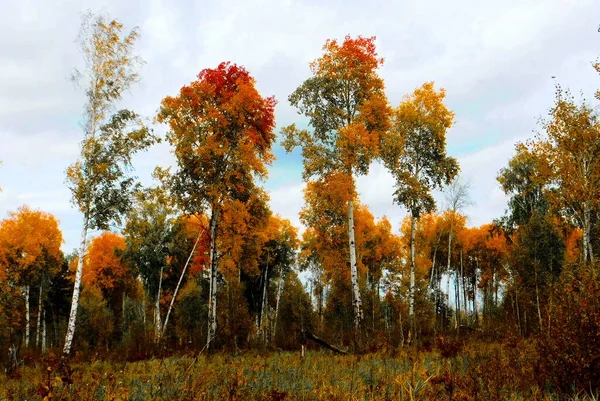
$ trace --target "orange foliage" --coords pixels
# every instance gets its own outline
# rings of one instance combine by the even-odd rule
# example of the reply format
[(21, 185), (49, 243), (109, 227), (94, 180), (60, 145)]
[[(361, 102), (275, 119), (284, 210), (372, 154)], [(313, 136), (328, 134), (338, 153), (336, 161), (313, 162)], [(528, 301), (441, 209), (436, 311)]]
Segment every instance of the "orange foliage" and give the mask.
[(132, 278), (131, 272), (121, 259), (117, 252), (124, 251), (126, 246), (124, 237), (110, 232), (103, 232), (101, 235), (93, 239), (90, 245), (84, 261), (84, 266), (82, 276), (82, 281), (85, 286), (96, 286), (103, 291), (110, 291), (118, 288), (123, 289)]
[(33, 210), (27, 206), (22, 206), (15, 212), (11, 212), (8, 218), (0, 222), (0, 279), (7, 279), (20, 284), (29, 284), (38, 277), (42, 270), (49, 267), (58, 265), (63, 256), (60, 247), (63, 241), (61, 232), (58, 227), (58, 223), (54, 216), (44, 212)]

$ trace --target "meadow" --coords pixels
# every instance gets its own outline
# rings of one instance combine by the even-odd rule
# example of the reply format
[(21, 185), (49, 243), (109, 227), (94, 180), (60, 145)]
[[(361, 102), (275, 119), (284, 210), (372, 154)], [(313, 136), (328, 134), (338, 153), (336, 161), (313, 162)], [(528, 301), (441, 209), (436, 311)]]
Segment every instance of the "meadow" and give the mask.
[(51, 355), (36, 361), (29, 361), (10, 377), (0, 375), (0, 400), (239, 400), (492, 400), (598, 400), (597, 395), (582, 392), (562, 395), (552, 389), (547, 378), (537, 372), (534, 343), (520, 342), (517, 347), (513, 344), (448, 344), (441, 350), (428, 350), (406, 349), (362, 355), (335, 355), (327, 351), (308, 351), (303, 358), (299, 352), (252, 352), (237, 355), (220, 353), (211, 355), (200, 354), (130, 362), (101, 361), (75, 362), (67, 367)]

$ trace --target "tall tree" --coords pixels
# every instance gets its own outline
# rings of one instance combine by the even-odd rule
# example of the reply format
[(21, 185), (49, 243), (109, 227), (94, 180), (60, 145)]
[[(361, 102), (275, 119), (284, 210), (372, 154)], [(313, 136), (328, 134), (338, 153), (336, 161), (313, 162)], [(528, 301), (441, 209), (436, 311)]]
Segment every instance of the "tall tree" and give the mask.
[(211, 347), (216, 335), (217, 325), (217, 272), (218, 260), (222, 255), (217, 247), (218, 224), (224, 202), (236, 199), (243, 203), (247, 201), (254, 185), (254, 177), (264, 178), (267, 174), (266, 165), (272, 162), (271, 146), (275, 138), (273, 131), (275, 126), (274, 109), (276, 102), (273, 97), (263, 98), (255, 88), (255, 81), (243, 67), (228, 63), (221, 63), (216, 69), (204, 69), (190, 85), (182, 87), (177, 97), (166, 97), (162, 102), (158, 120), (169, 124), (170, 129), (167, 138), (175, 150), (178, 166), (172, 180), (172, 189), (183, 209), (189, 213), (200, 213), (210, 208), (210, 285), (207, 348)]
[(387, 131), (389, 124), (390, 109), (384, 92), (384, 84), (377, 71), (384, 61), (376, 53), (374, 37), (368, 38), (346, 36), (342, 44), (335, 40), (328, 40), (323, 47), (324, 55), (310, 64), (313, 76), (307, 80), (290, 95), (289, 102), (309, 119), (310, 130), (300, 130), (294, 125), (284, 128), (283, 132), (285, 136), (284, 145), (288, 152), (301, 145), (304, 165), (303, 177), (307, 181), (314, 178), (323, 178), (332, 173), (343, 174), (349, 177), (351, 186), (346, 196), (347, 212), (347, 227), (353, 301), (355, 335), (359, 335), (363, 313), (362, 300), (359, 287), (354, 227), (354, 175), (363, 175), (367, 173), (371, 162), (378, 154), (379, 136)]
[(443, 103), (445, 89), (436, 92), (433, 82), (427, 82), (404, 99), (395, 111), (391, 130), (388, 135), (382, 136), (382, 159), (394, 177), (396, 189), (393, 201), (408, 208), (412, 220), (411, 227), (411, 270), (409, 312), (411, 333), (414, 337), (415, 246), (416, 222), (421, 214), (433, 211), (435, 207), (435, 200), (431, 194), (431, 190), (450, 184), (459, 171), (457, 160), (446, 155), (446, 132), (453, 125), (454, 115)]
[[(444, 193), (445, 200), (447, 204), (447, 211), (446, 215), (449, 227), (448, 234), (447, 270), (447, 274), (449, 275), (451, 270), (451, 260), (455, 221), (464, 210), (471, 202), (469, 195), (470, 184), (462, 181), (457, 177), (445, 190)], [(460, 323), (460, 290), (459, 273), (458, 269), (455, 269), (455, 285), (456, 311), (456, 317), (455, 324), (457, 328)], [(449, 297), (449, 293), (445, 295)]]
[(555, 103), (550, 112), (550, 118), (541, 122), (546, 134), (541, 134), (528, 144), (540, 163), (542, 174), (548, 177), (550, 186), (546, 188), (551, 201), (567, 216), (572, 216), (576, 225), (583, 230), (583, 260), (594, 262), (594, 253), (592, 248), (593, 212), (600, 208), (600, 198), (597, 193), (600, 182), (600, 116), (597, 110), (583, 101), (578, 105), (570, 93), (557, 86)]
[(512, 231), (519, 225), (526, 224), (531, 218), (535, 214), (543, 217), (549, 210), (549, 204), (545, 190), (549, 182), (549, 178), (542, 173), (540, 162), (528, 147), (521, 143), (516, 145), (516, 153), (509, 161), (508, 165), (500, 170), (498, 174), (497, 179), (505, 193), (510, 197), (508, 203), (508, 213), (502, 222), (505, 229)]
[(83, 137), (79, 159), (67, 169), (67, 184), (72, 193), (72, 200), (83, 215), (83, 220), (78, 265), (75, 278), (71, 309), (63, 351), (64, 356), (70, 355), (75, 328), (83, 265), (87, 246), (87, 234), (90, 229), (107, 229), (112, 221), (120, 223), (120, 217), (128, 208), (130, 201), (130, 191), (135, 181), (128, 174), (132, 169), (131, 159), (133, 154), (151, 145), (155, 139), (136, 114), (128, 110), (121, 110), (113, 114), (116, 104), (122, 96), (139, 78), (137, 69), (142, 60), (133, 54), (133, 47), (139, 33), (136, 28), (126, 35), (122, 35), (123, 26), (119, 21), (89, 14), (83, 18), (79, 39), (85, 63), (85, 71), (74, 74), (74, 79), (84, 85), (87, 101), (84, 114)]

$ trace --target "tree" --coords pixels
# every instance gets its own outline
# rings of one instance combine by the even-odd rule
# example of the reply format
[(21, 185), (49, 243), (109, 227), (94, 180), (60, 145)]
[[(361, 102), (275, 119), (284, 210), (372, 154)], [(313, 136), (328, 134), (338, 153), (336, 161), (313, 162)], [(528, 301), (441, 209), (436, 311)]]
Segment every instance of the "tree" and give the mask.
[(557, 86), (555, 105), (550, 111), (550, 119), (541, 122), (546, 134), (541, 134), (528, 143), (528, 147), (538, 160), (542, 174), (548, 178), (549, 186), (545, 189), (551, 201), (564, 215), (572, 217), (576, 226), (583, 230), (583, 260), (594, 262), (591, 234), (594, 228), (593, 211), (600, 209), (600, 199), (597, 188), (600, 184), (600, 116), (594, 108), (584, 102), (577, 104), (571, 94)]
[(433, 211), (435, 207), (435, 201), (430, 191), (452, 182), (459, 169), (456, 159), (446, 156), (446, 132), (453, 124), (454, 115), (443, 103), (446, 90), (435, 91), (433, 82), (427, 82), (404, 99), (395, 111), (390, 133), (382, 137), (382, 160), (396, 180), (395, 186), (394, 201), (408, 209), (412, 218), (411, 231), (411, 273), (409, 311), (411, 332), (414, 336), (415, 243), (416, 222), (421, 214)]
[(289, 98), (290, 103), (309, 119), (309, 124), (312, 130), (298, 130), (294, 124), (283, 129), (285, 138), (283, 144), (288, 152), (299, 145), (302, 149), (304, 169), (303, 177), (307, 181), (313, 178), (323, 178), (330, 174), (342, 174), (348, 176), (351, 184), (344, 200), (347, 206), (347, 226), (353, 302), (355, 333), (359, 334), (363, 315), (362, 300), (359, 287), (354, 227), (354, 174), (363, 175), (367, 173), (371, 162), (378, 154), (379, 136), (385, 133), (389, 126), (390, 111), (384, 91), (384, 82), (377, 74), (378, 67), (384, 62), (376, 53), (374, 37), (368, 38), (346, 36), (342, 44), (335, 40), (328, 40), (323, 47), (324, 55), (310, 64), (313, 75), (292, 93)]
[(135, 113), (128, 110), (121, 110), (113, 114), (114, 106), (121, 98), (123, 93), (139, 80), (137, 69), (141, 62), (140, 58), (133, 55), (133, 46), (138, 37), (138, 32), (135, 28), (126, 36), (122, 35), (123, 25), (116, 20), (108, 21), (105, 17), (88, 14), (84, 17), (79, 39), (86, 66), (83, 74), (76, 72), (75, 79), (84, 83), (87, 100), (83, 126), (84, 135), (79, 159), (67, 169), (67, 184), (72, 193), (72, 200), (83, 216), (83, 221), (78, 265), (75, 278), (71, 309), (63, 351), (64, 357), (70, 354), (75, 328), (82, 273), (87, 244), (88, 229), (107, 229), (112, 220), (120, 224), (120, 217), (129, 207), (131, 189), (135, 181), (127, 173), (132, 170), (131, 161), (133, 154), (146, 148), (154, 142), (154, 138)]
[[(456, 178), (446, 189), (444, 193), (445, 199), (447, 203), (447, 211), (446, 216), (449, 224), (448, 237), (447, 268), (447, 273), (449, 276), (451, 269), (452, 242), (453, 240), (455, 221), (464, 208), (470, 205), (469, 193), (470, 185), (461, 181), (460, 178)], [(456, 318), (455, 322), (457, 329), (460, 324), (460, 287), (458, 270), (456, 271), (455, 278)], [(449, 293), (447, 295), (449, 298)]]
[(209, 316), (207, 345), (209, 349), (215, 337), (217, 328), (217, 272), (218, 260), (222, 255), (217, 248), (217, 241), (219, 220), (224, 202), (236, 199), (243, 203), (247, 201), (254, 183), (254, 177), (264, 178), (267, 174), (266, 165), (272, 162), (271, 146), (275, 138), (273, 131), (275, 125), (274, 114), (275, 101), (273, 97), (263, 98), (255, 87), (255, 81), (243, 67), (228, 63), (222, 63), (215, 69), (206, 69), (200, 72), (198, 79), (187, 86), (182, 87), (178, 96), (163, 99), (158, 117), (159, 122), (168, 123), (170, 129), (167, 138), (174, 150), (179, 166), (172, 179), (172, 190), (184, 210), (188, 213), (200, 213), (210, 208), (210, 254), (209, 259), (210, 275)]
[(519, 225), (527, 223), (531, 217), (535, 214), (543, 217), (549, 210), (549, 204), (545, 190), (548, 184), (548, 177), (544, 176), (541, 170), (540, 162), (532, 152), (524, 144), (520, 143), (516, 145), (516, 154), (509, 161), (508, 166), (501, 169), (498, 174), (497, 179), (505, 193), (510, 196), (508, 203), (509, 208), (508, 213), (503, 226), (511, 232)]
[(127, 246), (124, 256), (141, 277), (145, 289), (154, 307), (155, 341), (159, 340), (162, 333), (162, 320), (160, 307), (163, 279), (167, 265), (167, 258), (171, 256), (169, 246), (175, 235), (175, 209), (172, 198), (168, 195), (163, 187), (156, 187), (137, 192), (135, 205), (128, 214), (124, 233)]
[[(261, 305), (258, 324), (260, 334), (266, 343), (268, 333), (274, 339), (275, 335), (280, 303), (286, 275), (291, 271), (295, 260), (295, 252), (298, 247), (299, 243), (297, 236), (297, 229), (291, 225), (290, 221), (286, 219), (282, 219), (278, 214), (270, 217), (268, 224), (265, 230), (266, 241), (262, 247), (261, 260), (262, 273), (261, 278), (262, 284)], [(274, 313), (272, 324), (268, 325), (268, 294), (269, 284), (273, 279), (277, 279), (277, 284), (275, 300)]]
[[(57, 221), (53, 215), (32, 209), (27, 206), (22, 206), (15, 212), (10, 213), (10, 217), (0, 222), (0, 281), (4, 281), (9, 287), (21, 288), (21, 293), (25, 300), (25, 346), (29, 347), (31, 326), (30, 299), (31, 287), (37, 287), (38, 302), (37, 315), (36, 346), (40, 346), (42, 322), (44, 318), (43, 309), (43, 302), (45, 298), (53, 276), (57, 274), (61, 267), (63, 255), (60, 248), (63, 242), (62, 235)], [(12, 292), (10, 288), (6, 288), (6, 292)]]

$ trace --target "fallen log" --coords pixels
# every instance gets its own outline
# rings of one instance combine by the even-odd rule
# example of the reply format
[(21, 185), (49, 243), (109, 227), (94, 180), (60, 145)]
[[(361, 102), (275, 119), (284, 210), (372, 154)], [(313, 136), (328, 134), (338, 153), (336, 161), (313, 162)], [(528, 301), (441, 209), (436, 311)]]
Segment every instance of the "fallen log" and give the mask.
[(302, 330), (301, 332), (302, 338), (302, 345), (305, 345), (307, 339), (312, 341), (330, 350), (340, 354), (345, 355), (347, 354), (347, 351), (345, 351), (335, 346), (330, 344), (324, 340), (316, 336), (310, 332), (306, 330)]

